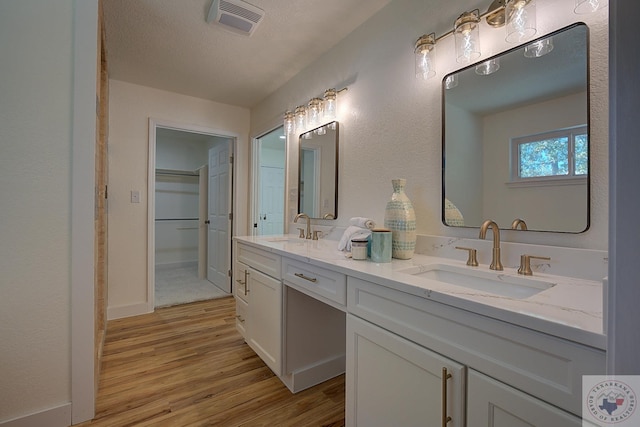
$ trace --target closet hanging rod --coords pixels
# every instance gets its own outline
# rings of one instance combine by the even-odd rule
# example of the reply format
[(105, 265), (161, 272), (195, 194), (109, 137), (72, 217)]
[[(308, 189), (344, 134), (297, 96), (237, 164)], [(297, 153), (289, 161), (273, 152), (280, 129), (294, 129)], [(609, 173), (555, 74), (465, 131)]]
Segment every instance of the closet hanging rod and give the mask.
[(155, 221), (195, 221), (199, 220), (199, 218), (156, 218)]
[(157, 168), (155, 171), (156, 175), (175, 176), (179, 176), (198, 177), (199, 175), (199, 170), (193, 171), (183, 170), (161, 169)]

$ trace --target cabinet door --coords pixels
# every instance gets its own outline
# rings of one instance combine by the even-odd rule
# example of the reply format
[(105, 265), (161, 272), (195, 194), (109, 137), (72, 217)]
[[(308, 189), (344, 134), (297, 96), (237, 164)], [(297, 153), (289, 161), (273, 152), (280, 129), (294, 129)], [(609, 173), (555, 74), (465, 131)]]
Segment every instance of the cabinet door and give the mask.
[[(451, 417), (446, 427), (464, 427), (464, 398), (465, 370), (464, 366), (391, 333), (352, 315), (347, 315), (347, 336), (346, 419), (348, 426), (380, 427), (397, 426), (409, 427), (416, 426), (428, 427), (444, 426), (442, 417)], [(443, 367), (451, 374), (451, 378), (443, 380)], [(443, 397), (446, 397), (446, 414), (442, 413)], [(442, 387), (446, 383), (446, 392)]]
[(551, 405), (473, 370), (469, 370), (467, 387), (468, 388), (467, 427), (474, 427), (579, 427), (583, 425), (580, 419)]
[(282, 282), (249, 267), (248, 282), (248, 291), (251, 296), (247, 314), (248, 318), (247, 333), (249, 338), (247, 342), (250, 346), (273, 371), (277, 376), (281, 375), (282, 361)]

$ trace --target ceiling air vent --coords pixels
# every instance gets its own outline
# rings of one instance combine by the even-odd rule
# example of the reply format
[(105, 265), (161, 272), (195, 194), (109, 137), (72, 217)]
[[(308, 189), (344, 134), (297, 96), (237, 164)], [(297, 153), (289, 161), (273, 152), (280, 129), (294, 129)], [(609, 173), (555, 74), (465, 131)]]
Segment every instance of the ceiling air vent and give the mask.
[(207, 18), (207, 22), (213, 22), (225, 26), (225, 28), (236, 33), (247, 35), (251, 35), (262, 20), (264, 16), (264, 11), (259, 8), (241, 0), (213, 0)]

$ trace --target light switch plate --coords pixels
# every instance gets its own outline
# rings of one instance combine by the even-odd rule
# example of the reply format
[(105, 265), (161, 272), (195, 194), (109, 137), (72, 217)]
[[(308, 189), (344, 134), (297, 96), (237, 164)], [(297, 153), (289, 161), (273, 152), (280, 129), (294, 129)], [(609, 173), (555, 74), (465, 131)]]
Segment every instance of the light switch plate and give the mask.
[(131, 193), (131, 203), (140, 203), (140, 192), (137, 190), (132, 190)]

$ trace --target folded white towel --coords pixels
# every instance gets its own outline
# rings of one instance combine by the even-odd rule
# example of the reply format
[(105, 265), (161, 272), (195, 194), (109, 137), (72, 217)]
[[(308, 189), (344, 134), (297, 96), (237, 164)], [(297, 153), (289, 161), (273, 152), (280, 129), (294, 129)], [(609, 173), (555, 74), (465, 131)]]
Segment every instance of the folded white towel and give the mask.
[(351, 225), (346, 229), (341, 238), (338, 245), (338, 249), (342, 251), (346, 250), (347, 251), (351, 251), (351, 239), (356, 238), (366, 238), (371, 234), (371, 230), (365, 229), (357, 226)]
[(375, 228), (376, 226), (375, 222), (372, 219), (364, 217), (352, 217), (349, 222), (350, 222), (350, 225), (360, 227), (360, 228), (371, 229)]

